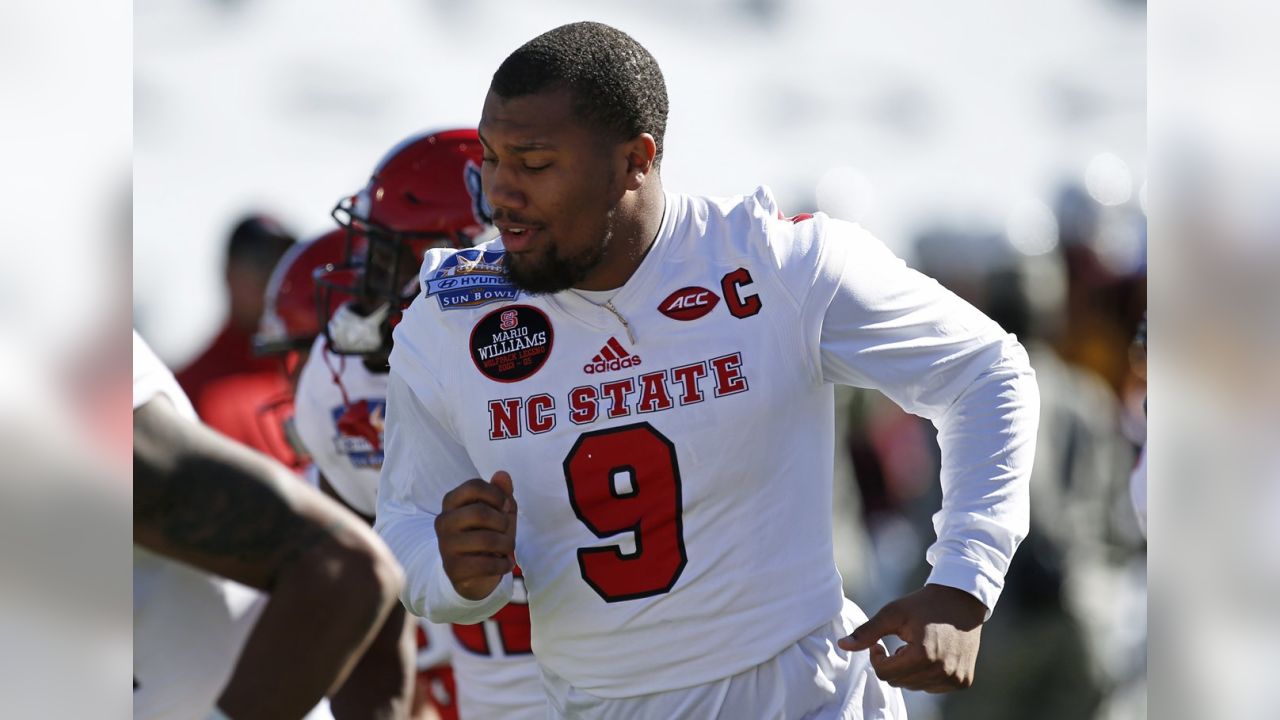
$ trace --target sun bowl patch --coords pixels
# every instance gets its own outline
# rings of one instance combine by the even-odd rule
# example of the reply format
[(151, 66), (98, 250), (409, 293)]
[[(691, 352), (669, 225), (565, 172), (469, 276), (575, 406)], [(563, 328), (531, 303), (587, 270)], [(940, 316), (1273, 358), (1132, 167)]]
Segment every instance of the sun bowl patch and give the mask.
[(548, 318), (543, 312), (531, 306), (518, 305), (500, 308), (489, 313), (476, 324), (470, 336), (470, 353), (476, 368), (484, 375), (494, 381), (508, 383), (523, 380), (533, 375), (546, 363), (553, 345), (553, 331)]
[(442, 311), (477, 307), (495, 302), (516, 300), (520, 291), (506, 278), (503, 251), (482, 252), (478, 247), (459, 251), (446, 259), (427, 282), (423, 295), (436, 298)]

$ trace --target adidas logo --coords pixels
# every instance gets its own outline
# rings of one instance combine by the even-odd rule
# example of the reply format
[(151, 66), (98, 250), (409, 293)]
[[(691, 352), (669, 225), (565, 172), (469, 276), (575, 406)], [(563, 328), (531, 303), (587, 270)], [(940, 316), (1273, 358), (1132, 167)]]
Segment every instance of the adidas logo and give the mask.
[(619, 342), (616, 338), (612, 337), (582, 370), (589, 374), (610, 372), (641, 365), (641, 356), (629, 353)]

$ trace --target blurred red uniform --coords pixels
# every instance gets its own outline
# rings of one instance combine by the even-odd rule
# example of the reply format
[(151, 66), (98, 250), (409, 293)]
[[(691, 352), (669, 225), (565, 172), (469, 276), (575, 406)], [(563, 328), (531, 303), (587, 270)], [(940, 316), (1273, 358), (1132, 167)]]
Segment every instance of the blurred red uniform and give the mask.
[(201, 418), (209, 425), (230, 438), (269, 455), (297, 472), (301, 472), (305, 467), (306, 462), (293, 447), (285, 433), (285, 422), (293, 416), (292, 401), (289, 385), (278, 367), (278, 362), (268, 359), (271, 370), (227, 375), (206, 382), (193, 396), (198, 398), (194, 403)]
[(263, 311), (263, 299), (270, 275), (278, 260), (295, 244), (292, 236), (270, 217), (255, 215), (240, 221), (231, 233), (227, 251), (226, 282), (230, 299), (229, 318), (207, 349), (176, 376), (203, 421), (228, 437), (265, 453), (300, 472), (304, 466), (286, 438), (276, 410), (289, 402), (289, 388), (276, 358), (255, 356), (252, 337)]

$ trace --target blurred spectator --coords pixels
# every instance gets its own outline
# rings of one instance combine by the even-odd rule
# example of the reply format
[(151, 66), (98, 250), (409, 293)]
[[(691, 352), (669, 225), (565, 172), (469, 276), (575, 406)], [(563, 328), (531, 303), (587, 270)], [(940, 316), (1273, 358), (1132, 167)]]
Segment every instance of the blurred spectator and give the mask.
[[(1128, 349), (1146, 309), (1145, 216), (1132, 205), (1104, 207), (1090, 197), (1085, 190), (1074, 184), (1066, 184), (1059, 190), (1055, 205), (1060, 233), (1058, 248), (1065, 265), (1067, 288), (1061, 329), (1050, 338), (1058, 354), (1069, 362), (1090, 369), (1106, 381), (1125, 404), (1127, 414), (1137, 414), (1129, 422), (1139, 421), (1143, 383), (1135, 384)], [(1137, 428), (1125, 427), (1130, 439), (1140, 443), (1141, 433)]]
[(197, 395), (211, 382), (221, 377), (246, 372), (276, 369), (273, 361), (255, 358), (252, 352), (251, 337), (258, 328), (263, 313), (265, 291), (272, 271), (280, 259), (295, 242), (294, 236), (283, 228), (277, 220), (265, 215), (250, 215), (236, 224), (228, 240), (225, 270), (225, 279), (229, 297), (228, 318), (211, 345), (177, 375), (180, 384), (189, 395)]
[(899, 595), (877, 594), (886, 584), (876, 580), (876, 565), (866, 521), (865, 500), (858, 481), (852, 455), (840, 442), (855, 435), (852, 425), (855, 418), (854, 408), (859, 399), (870, 394), (866, 391), (838, 384), (835, 389), (835, 446), (832, 513), (834, 558), (841, 577), (843, 593), (862, 607), (880, 607)]
[[(1033, 472), (1031, 533), (1013, 559), (1004, 597), (986, 626), (974, 689), (940, 698), (910, 693), (906, 698), (913, 716), (967, 719), (1131, 717), (1119, 703), (1141, 696), (1145, 639), (1145, 557), (1128, 498), (1127, 480), (1134, 463), (1134, 445), (1121, 429), (1128, 414), (1116, 392), (1138, 386), (1143, 376), (1128, 366), (1128, 338), (1118, 341), (1144, 285), (1140, 266), (1123, 271), (1105, 264), (1094, 248), (1102, 217), (1087, 196), (1064, 192), (1063, 234), (1076, 238), (1041, 256), (1023, 254), (1001, 234), (944, 229), (924, 234), (918, 241), (916, 265), (1017, 335), (1029, 353), (1041, 391), (1041, 429)], [(848, 443), (873, 542), (873, 572), (887, 593), (920, 583), (928, 569), (903, 570), (933, 539), (931, 517), (942, 501), (934, 479), (940, 464), (930, 424), (908, 415), (876, 393), (861, 392), (853, 403)], [(1071, 346), (1085, 366), (1068, 362), (1056, 348)], [(857, 597), (874, 607), (881, 598)]]
[[(907, 413), (879, 392), (855, 388), (847, 404), (837, 406), (837, 411), (849, 417), (846, 423), (837, 422), (837, 431), (844, 440), (860, 505), (868, 547), (866, 553), (868, 567), (862, 571), (863, 582), (860, 587), (851, 587), (846, 580), (845, 593), (862, 607), (878, 608), (925, 580), (915, 577), (918, 563), (932, 537), (929, 517), (940, 505), (941, 494), (927, 486), (936, 483), (941, 468), (935, 430), (927, 421)], [(921, 716), (923, 709), (917, 703), (932, 701), (918, 693), (904, 693), (910, 717)], [(930, 510), (922, 497), (932, 498), (937, 504)], [(844, 566), (839, 566), (844, 578)]]
[[(1018, 718), (1073, 719), (1098, 717), (1107, 697), (1140, 679), (1145, 648), (1145, 559), (1128, 500), (1127, 480), (1134, 461), (1134, 448), (1121, 432), (1122, 408), (1111, 385), (1094, 371), (1068, 363), (1054, 347), (1077, 346), (1072, 333), (1088, 333), (1101, 358), (1127, 353), (1128, 336), (1111, 348), (1106, 331), (1123, 326), (1128, 307), (1117, 294), (1093, 295), (1099, 284), (1079, 285), (1092, 275), (1069, 272), (1070, 259), (1081, 245), (1068, 245), (1064, 254), (1025, 255), (1015, 250), (1002, 235), (941, 233), (925, 234), (918, 246), (920, 268), (983, 310), (1023, 343), (1035, 368), (1041, 395), (1041, 429), (1032, 477), (1032, 529), (1012, 562), (1005, 595), (985, 629), (974, 689), (945, 697), (943, 714), (948, 720)], [(1068, 298), (1075, 298), (1091, 320), (1072, 324), (1067, 309)], [(934, 509), (940, 498), (920, 499)]]
[(295, 242), (294, 236), (270, 216), (257, 214), (248, 216), (236, 224), (228, 240), (225, 277), (229, 300), (227, 321), (207, 349), (177, 375), (179, 383), (190, 398), (203, 421), (226, 436), (269, 455), (297, 470), (301, 470), (300, 461), (284, 434), (282, 413), (287, 413), (288, 383), (280, 371), (278, 358), (254, 356), (252, 341), (263, 313), (265, 293), (273, 268)]
[[(1144, 434), (1140, 455), (1130, 478), (1130, 493), (1141, 532), (1145, 538), (1147, 534), (1147, 453), (1146, 439)], [(1134, 369), (1134, 375), (1140, 379), (1144, 386), (1146, 382), (1146, 358), (1147, 326), (1145, 314), (1130, 350), (1131, 362)], [(1144, 392), (1142, 404), (1143, 416), (1145, 421), (1147, 405), (1147, 399)]]

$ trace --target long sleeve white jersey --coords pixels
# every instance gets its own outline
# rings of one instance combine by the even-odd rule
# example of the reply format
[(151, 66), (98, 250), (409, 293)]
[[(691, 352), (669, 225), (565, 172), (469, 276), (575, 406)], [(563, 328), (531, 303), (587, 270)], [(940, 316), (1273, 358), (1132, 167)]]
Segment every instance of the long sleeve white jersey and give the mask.
[(602, 697), (626, 697), (698, 685), (735, 674), (769, 659), (839, 614), (843, 600), (832, 549), (833, 382), (879, 389), (905, 409), (935, 422), (942, 451), (943, 509), (934, 517), (938, 539), (928, 550), (932, 582), (968, 590), (990, 609), (996, 603), (1011, 556), (1028, 528), (1028, 488), (1039, 400), (1025, 351), (993, 322), (932, 280), (910, 269), (861, 227), (820, 215), (782, 219), (767, 188), (749, 196), (721, 199), (668, 194), (661, 229), (641, 265), (605, 307), (570, 291), (532, 297), (505, 283), (501, 241), (459, 252), (432, 251), (422, 266), (422, 291), (396, 329), (388, 391), (387, 440), (376, 527), (407, 570), (407, 607), (438, 621), (476, 621), (500, 609), (512, 591), (508, 576), (488, 598), (472, 602), (457, 595), (442, 568), (433, 524), (444, 494), (467, 479), (509, 470), (519, 508), (516, 551), (530, 603), (533, 646), (539, 662), (575, 687)]
[[(369, 517), (375, 516), (379, 474), (383, 463), (384, 421), (388, 375), (370, 371), (358, 356), (345, 356), (329, 352), (324, 336), (317, 337), (299, 380), (295, 398), (295, 426), (316, 467), (339, 496), (355, 510)], [(538, 668), (531, 655), (528, 609), (520, 596), (497, 616), (475, 625), (424, 627), (433, 639), (447, 639), (449, 649), (441, 653), (453, 666), (462, 718), (545, 719), (545, 701)]]

